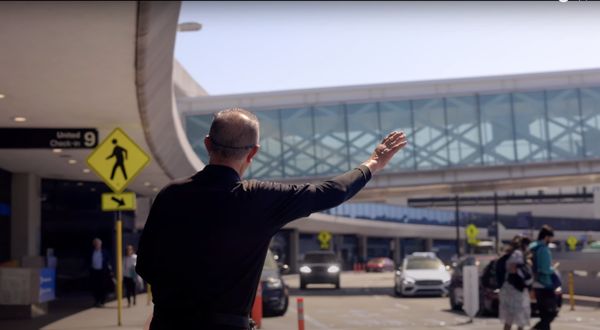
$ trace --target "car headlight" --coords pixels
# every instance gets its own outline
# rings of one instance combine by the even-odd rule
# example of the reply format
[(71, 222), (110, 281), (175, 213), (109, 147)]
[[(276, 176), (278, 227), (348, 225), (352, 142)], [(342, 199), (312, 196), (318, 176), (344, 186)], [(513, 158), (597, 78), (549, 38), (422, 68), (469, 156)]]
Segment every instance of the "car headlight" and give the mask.
[(310, 267), (306, 266), (303, 266), (300, 268), (300, 272), (306, 274), (311, 273), (312, 271)]
[(275, 289), (281, 288), (283, 284), (281, 279), (275, 278), (268, 278), (268, 279), (265, 283), (266, 288)]
[(562, 294), (562, 287), (560, 286), (556, 288), (555, 291), (556, 294)]
[(414, 284), (415, 282), (415, 280), (409, 277), (407, 277), (403, 279), (403, 283), (406, 284)]
[(338, 266), (334, 265), (333, 265), (329, 267), (327, 271), (329, 272), (327, 273), (337, 273), (341, 270), (340, 269)]

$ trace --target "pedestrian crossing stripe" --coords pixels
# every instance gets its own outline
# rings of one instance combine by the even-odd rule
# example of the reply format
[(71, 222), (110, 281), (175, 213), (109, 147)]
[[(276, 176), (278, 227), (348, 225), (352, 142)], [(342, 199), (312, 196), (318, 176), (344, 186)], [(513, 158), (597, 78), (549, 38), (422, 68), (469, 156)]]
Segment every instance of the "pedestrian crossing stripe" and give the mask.
[(150, 157), (120, 128), (115, 128), (91, 153), (87, 159), (87, 165), (116, 193), (121, 193), (133, 180), (150, 161)]

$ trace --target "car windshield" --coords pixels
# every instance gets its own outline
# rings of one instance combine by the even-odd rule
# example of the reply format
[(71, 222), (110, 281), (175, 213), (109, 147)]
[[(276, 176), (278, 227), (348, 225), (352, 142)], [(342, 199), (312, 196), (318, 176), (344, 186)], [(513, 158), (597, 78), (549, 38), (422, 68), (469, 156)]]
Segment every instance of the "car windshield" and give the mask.
[(336, 256), (333, 254), (306, 254), (303, 261), (308, 262), (319, 263), (336, 262)]
[(268, 250), (267, 254), (263, 268), (264, 269), (272, 270), (276, 270), (278, 268), (275, 260), (271, 251), (269, 250)]
[(407, 262), (406, 269), (410, 270), (421, 269), (438, 269), (443, 268), (443, 265), (441, 261), (437, 259), (427, 258), (409, 258)]

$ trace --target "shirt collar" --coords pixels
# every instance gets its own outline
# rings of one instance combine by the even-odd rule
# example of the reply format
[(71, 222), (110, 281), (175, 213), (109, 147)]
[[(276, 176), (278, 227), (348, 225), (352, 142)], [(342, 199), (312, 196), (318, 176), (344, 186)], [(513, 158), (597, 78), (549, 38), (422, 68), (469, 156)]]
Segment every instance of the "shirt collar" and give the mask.
[(242, 181), (239, 175), (233, 168), (227, 166), (221, 165), (215, 165), (209, 164), (204, 167), (204, 169), (196, 174), (202, 173), (205, 175), (213, 176), (218, 176), (222, 178), (225, 178), (231, 181), (236, 182)]

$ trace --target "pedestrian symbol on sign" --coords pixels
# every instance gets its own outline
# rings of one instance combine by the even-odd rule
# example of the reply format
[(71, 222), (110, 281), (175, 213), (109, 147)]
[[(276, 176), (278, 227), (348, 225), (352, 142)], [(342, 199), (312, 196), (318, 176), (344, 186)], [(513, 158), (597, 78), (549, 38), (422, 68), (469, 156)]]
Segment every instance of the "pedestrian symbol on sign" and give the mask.
[(121, 147), (117, 144), (118, 140), (113, 138), (112, 142), (115, 146), (111, 155), (106, 158), (107, 160), (114, 157), (117, 159), (112, 169), (111, 175), (110, 179), (113, 180), (115, 175), (116, 169), (121, 168), (122, 173), (125, 180), (127, 180), (127, 175), (124, 162), (127, 158), (127, 149)]

